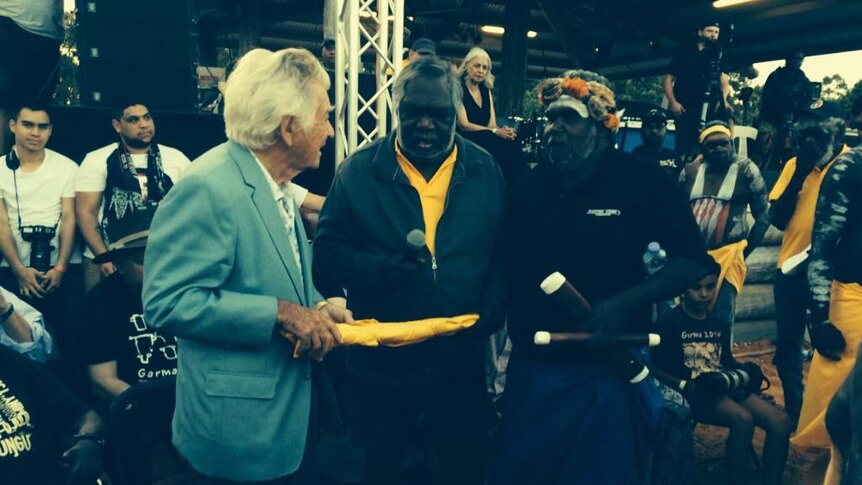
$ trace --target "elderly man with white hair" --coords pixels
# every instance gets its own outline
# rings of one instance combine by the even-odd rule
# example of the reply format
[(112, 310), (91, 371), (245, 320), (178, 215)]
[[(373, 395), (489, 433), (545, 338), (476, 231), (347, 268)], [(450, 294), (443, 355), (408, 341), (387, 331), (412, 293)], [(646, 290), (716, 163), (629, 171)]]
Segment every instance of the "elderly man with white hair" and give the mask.
[[(179, 348), (176, 407), (173, 424), (174, 444), (184, 457), (213, 484), (232, 483), (318, 484), (316, 451), (317, 402), (329, 396), (317, 364), (341, 339), (335, 323), (353, 321), (349, 310), (323, 299), (315, 288), (311, 274), (311, 252), (290, 181), (303, 170), (318, 167), (321, 147), (334, 132), (328, 120), (328, 76), (311, 53), (301, 49), (286, 49), (275, 52), (256, 49), (243, 56), (226, 84), (224, 116), (228, 141), (202, 155), (162, 203), (152, 223), (145, 260), (147, 266), (143, 291), (145, 318), (157, 330), (177, 336)], [(293, 356), (295, 346), (302, 353), (298, 359)]]

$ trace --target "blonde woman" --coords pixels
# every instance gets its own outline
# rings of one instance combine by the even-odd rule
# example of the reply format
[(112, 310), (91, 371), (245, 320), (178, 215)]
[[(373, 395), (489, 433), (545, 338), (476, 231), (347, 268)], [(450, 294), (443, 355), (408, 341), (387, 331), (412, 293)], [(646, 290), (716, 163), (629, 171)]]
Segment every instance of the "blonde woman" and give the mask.
[(491, 61), (487, 52), (479, 47), (473, 47), (466, 56), (457, 70), (462, 82), (463, 102), (459, 110), (457, 124), (461, 135), (479, 145), (492, 154), (500, 165), (508, 184), (514, 181), (515, 167), (522, 165), (519, 155), (521, 151), (515, 142), (516, 132), (510, 127), (497, 125), (492, 91), (495, 78), (491, 72)]

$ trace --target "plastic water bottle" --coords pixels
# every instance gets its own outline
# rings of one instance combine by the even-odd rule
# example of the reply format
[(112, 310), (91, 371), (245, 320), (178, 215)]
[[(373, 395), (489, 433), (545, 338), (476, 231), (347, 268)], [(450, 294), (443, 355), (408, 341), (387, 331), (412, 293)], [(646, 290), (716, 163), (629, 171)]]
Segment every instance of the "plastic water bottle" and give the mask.
[(667, 259), (667, 255), (664, 249), (663, 250), (658, 242), (653, 241), (648, 244), (647, 249), (643, 255), (643, 260), (644, 266), (648, 274), (651, 275), (659, 271), (664, 265)]

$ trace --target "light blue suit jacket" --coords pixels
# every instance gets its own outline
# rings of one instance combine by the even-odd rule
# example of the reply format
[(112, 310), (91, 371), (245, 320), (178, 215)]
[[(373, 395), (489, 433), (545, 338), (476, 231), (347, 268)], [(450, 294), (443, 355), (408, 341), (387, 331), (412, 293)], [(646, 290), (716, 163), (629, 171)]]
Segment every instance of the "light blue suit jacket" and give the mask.
[(151, 325), (178, 338), (179, 350), (176, 409), (173, 423), (174, 445), (195, 469), (209, 476), (238, 481), (262, 481), (292, 473), (300, 464), (308, 430), (311, 395), (311, 370), (308, 358), (294, 359), (290, 343), (274, 332), (278, 298), (310, 307), (322, 299), (311, 283), (311, 251), (301, 222), (297, 216), (296, 224), (302, 267), (297, 268), (279, 209), (262, 170), (248, 149), (229, 141), (202, 155), (161, 203), (153, 222), (146, 252), (143, 296), (146, 320)]

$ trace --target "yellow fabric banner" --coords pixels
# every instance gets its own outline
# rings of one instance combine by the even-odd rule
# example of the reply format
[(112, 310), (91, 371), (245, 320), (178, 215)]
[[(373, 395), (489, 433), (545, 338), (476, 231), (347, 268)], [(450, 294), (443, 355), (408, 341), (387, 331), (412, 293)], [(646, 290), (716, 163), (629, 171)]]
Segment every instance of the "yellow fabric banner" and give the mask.
[(722, 284), (725, 280), (730, 284), (734, 286), (737, 292), (737, 297), (740, 293), (741, 295), (747, 272), (744, 257), (744, 250), (747, 246), (747, 240), (742, 240), (707, 252), (720, 265), (721, 269), (719, 276), (715, 295), (717, 296)]
[[(351, 324), (336, 324), (343, 340), (343, 346), (356, 345), (375, 347), (382, 345), (390, 347), (399, 347), (419, 343), (438, 336), (448, 336), (473, 326), (479, 320), (479, 314), (474, 313), (451, 317), (434, 318), (405, 322), (383, 323), (373, 319), (358, 320)], [(299, 357), (301, 345), (298, 341), (294, 350), (294, 357)]]
[(832, 361), (815, 352), (806, 382), (801, 412), (796, 436), (791, 439), (792, 444), (803, 447), (830, 448), (830, 440), (824, 424), (826, 410), (831, 400), (851, 372), (856, 362), (858, 346), (862, 337), (862, 285), (856, 283), (850, 284), (833, 281), (831, 292), (829, 316), (831, 323), (840, 330), (846, 342), (845, 350), (840, 355), (841, 361)]

